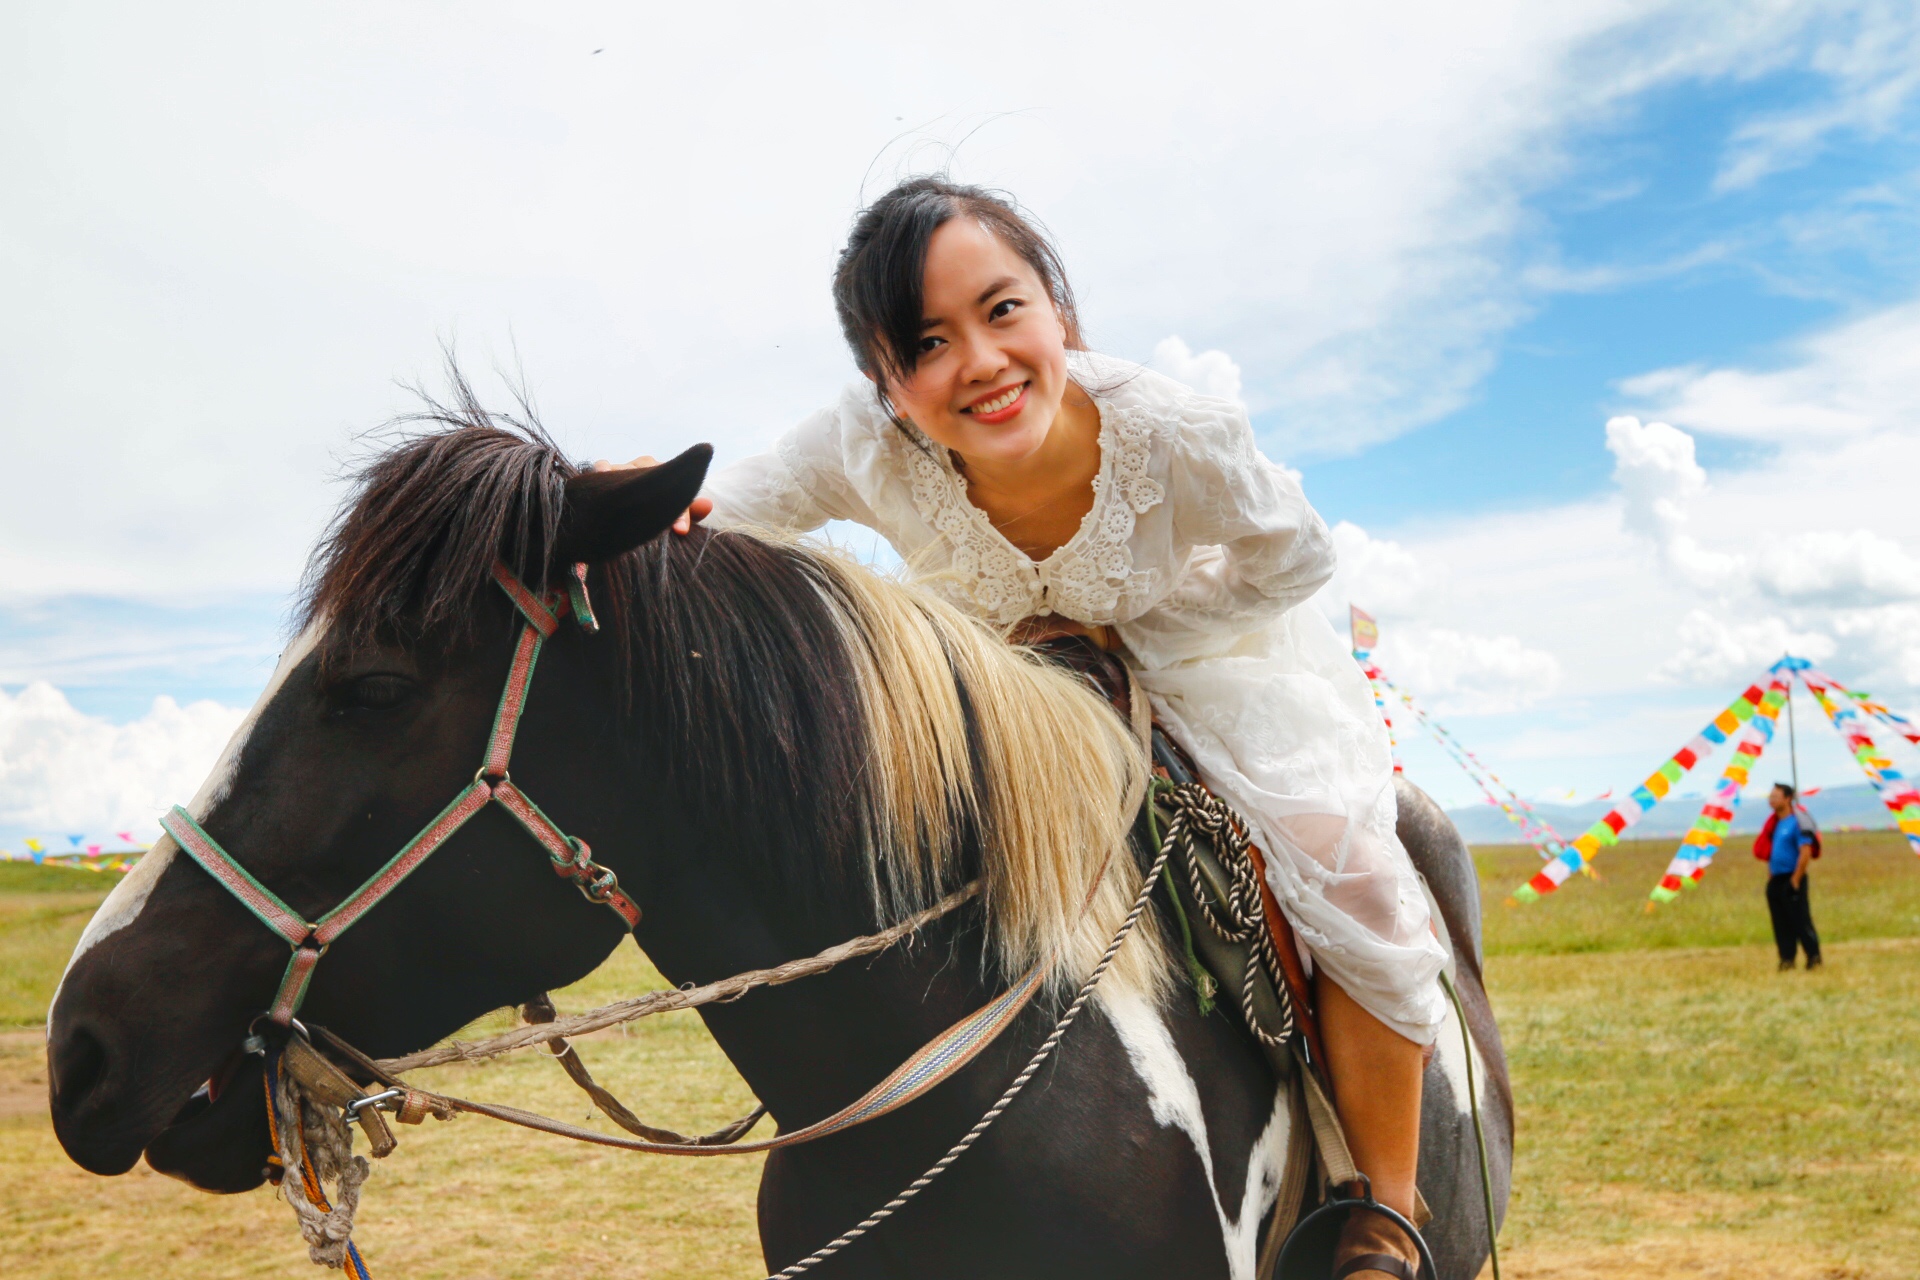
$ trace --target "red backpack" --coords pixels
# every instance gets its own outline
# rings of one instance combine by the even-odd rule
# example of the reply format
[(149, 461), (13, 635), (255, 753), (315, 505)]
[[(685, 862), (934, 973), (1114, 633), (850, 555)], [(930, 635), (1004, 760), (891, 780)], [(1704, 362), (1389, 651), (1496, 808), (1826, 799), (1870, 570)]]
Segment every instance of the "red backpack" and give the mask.
[[(1753, 855), (1757, 860), (1768, 861), (1771, 856), (1772, 839), (1778, 820), (1778, 814), (1770, 814), (1753, 845)], [(1803, 828), (1811, 837), (1811, 859), (1819, 859), (1822, 852), (1821, 838), (1817, 829)]]

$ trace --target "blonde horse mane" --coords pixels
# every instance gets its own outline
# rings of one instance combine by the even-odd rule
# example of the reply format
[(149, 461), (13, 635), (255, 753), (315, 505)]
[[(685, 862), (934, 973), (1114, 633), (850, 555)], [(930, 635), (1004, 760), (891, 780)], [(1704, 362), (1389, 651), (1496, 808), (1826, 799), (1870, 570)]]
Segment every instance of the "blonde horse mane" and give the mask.
[[(871, 750), (866, 873), (882, 918), (895, 920), (930, 904), (962, 882), (960, 843), (967, 828), (979, 831), (992, 956), (1009, 976), (1050, 962), (1049, 988), (1056, 996), (1079, 985), (1098, 961), (1140, 889), (1141, 872), (1126, 844), (1149, 768), (1143, 748), (1128, 725), (1080, 679), (1021, 647), (926, 590), (876, 573), (834, 550), (801, 543), (796, 549), (813, 560), (853, 661)], [(1158, 930), (1142, 927), (1125, 945), (1104, 982), (1157, 998), (1167, 982), (1167, 957)]]

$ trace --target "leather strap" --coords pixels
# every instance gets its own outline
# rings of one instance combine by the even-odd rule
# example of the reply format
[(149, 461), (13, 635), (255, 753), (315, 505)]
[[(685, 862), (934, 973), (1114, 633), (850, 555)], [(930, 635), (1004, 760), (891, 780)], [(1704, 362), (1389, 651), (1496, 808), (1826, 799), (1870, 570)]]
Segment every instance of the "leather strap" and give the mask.
[(1357, 1272), (1371, 1270), (1383, 1272), (1402, 1280), (1417, 1280), (1417, 1271), (1403, 1259), (1392, 1255), (1377, 1253), (1358, 1254), (1341, 1265), (1335, 1272), (1332, 1280), (1343, 1280)]
[(426, 1095), (454, 1110), (483, 1115), (520, 1126), (599, 1145), (644, 1152), (693, 1156), (761, 1153), (813, 1140), (879, 1117), (903, 1107), (955, 1074), (1011, 1024), (1040, 988), (1051, 963), (1041, 963), (993, 1001), (948, 1028), (856, 1101), (815, 1123), (764, 1140), (726, 1144), (701, 1140), (665, 1142), (592, 1130), (513, 1107), (481, 1103), (445, 1095)]
[(1336, 1186), (1345, 1186), (1361, 1176), (1352, 1159), (1337, 1112), (1321, 1086), (1316, 1075), (1303, 1061), (1299, 1075), (1302, 1080), (1306, 1112), (1328, 1181)]

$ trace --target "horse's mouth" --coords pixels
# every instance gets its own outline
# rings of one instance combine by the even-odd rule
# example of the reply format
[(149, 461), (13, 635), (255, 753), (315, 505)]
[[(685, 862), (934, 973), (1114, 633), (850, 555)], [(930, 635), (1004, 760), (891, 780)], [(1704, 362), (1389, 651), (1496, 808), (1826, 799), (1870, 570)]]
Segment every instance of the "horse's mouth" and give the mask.
[(259, 1186), (265, 1179), (269, 1145), (266, 1122), (261, 1060), (236, 1049), (192, 1095), (145, 1148), (146, 1162), (158, 1172), (180, 1179), (198, 1188), (217, 1193), (241, 1192)]

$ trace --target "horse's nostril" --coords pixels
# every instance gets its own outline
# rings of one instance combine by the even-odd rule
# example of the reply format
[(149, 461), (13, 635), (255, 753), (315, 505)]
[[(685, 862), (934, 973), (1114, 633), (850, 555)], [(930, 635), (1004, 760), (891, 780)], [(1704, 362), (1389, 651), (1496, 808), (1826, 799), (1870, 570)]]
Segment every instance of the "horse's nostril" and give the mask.
[(78, 1029), (65, 1038), (65, 1043), (59, 1047), (58, 1058), (51, 1076), (54, 1100), (69, 1111), (78, 1106), (89, 1092), (100, 1082), (106, 1071), (108, 1060), (105, 1048), (93, 1034), (84, 1029)]

